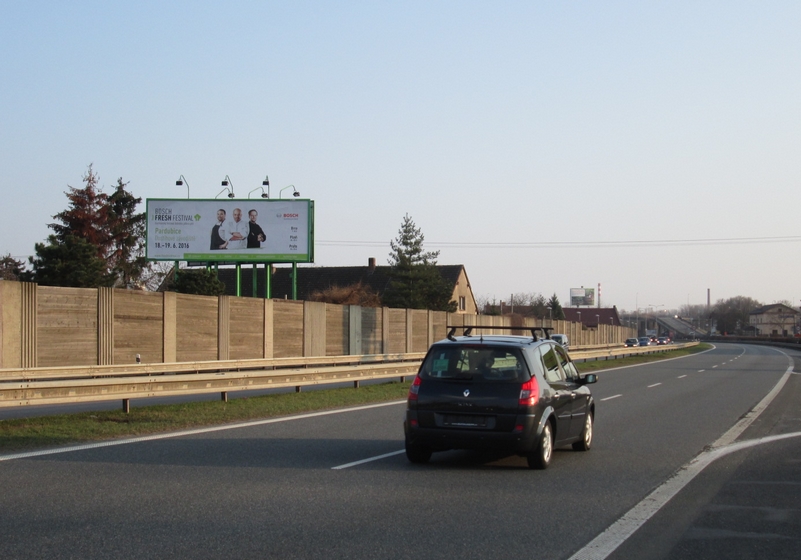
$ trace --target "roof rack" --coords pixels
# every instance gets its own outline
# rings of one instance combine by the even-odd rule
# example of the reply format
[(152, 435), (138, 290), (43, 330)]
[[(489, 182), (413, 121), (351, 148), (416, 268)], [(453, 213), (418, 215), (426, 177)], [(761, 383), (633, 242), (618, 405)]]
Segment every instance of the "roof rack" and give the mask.
[(462, 336), (471, 336), (473, 330), (522, 330), (526, 330), (530, 332), (534, 342), (539, 340), (536, 333), (539, 331), (543, 333), (542, 339), (550, 339), (550, 333), (555, 329), (552, 327), (531, 327), (509, 326), (489, 326), (467, 325), (447, 325), (446, 328), (449, 329), (447, 336), (447, 338), (452, 341), (456, 341), (454, 335), (458, 329), (464, 329)]

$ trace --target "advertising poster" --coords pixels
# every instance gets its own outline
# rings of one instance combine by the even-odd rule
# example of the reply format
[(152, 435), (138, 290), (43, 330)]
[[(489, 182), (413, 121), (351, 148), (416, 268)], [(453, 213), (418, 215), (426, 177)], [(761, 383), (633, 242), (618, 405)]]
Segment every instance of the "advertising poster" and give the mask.
[(146, 256), (148, 260), (220, 262), (313, 262), (313, 202), (309, 200), (222, 199), (147, 199)]
[(570, 289), (570, 307), (591, 306), (595, 305), (595, 288), (579, 288), (577, 289)]

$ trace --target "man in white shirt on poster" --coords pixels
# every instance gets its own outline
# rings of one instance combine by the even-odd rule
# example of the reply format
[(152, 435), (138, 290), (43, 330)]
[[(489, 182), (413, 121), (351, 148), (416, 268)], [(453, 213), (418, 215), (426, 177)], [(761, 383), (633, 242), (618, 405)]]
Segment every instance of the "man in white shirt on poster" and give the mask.
[(224, 240), (228, 241), (227, 250), (238, 250), (246, 248), (247, 238), (249, 231), (249, 227), (248, 223), (242, 220), (242, 210), (236, 207), (233, 211), (233, 220), (225, 223), (220, 229), (220, 234)]

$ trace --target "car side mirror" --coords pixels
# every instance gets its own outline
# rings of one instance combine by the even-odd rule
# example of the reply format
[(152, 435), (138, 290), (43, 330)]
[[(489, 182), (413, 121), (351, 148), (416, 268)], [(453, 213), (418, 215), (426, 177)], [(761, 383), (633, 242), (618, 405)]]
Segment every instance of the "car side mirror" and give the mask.
[(580, 377), (580, 382), (583, 384), (592, 384), (597, 382), (597, 375), (592, 373), (590, 373)]

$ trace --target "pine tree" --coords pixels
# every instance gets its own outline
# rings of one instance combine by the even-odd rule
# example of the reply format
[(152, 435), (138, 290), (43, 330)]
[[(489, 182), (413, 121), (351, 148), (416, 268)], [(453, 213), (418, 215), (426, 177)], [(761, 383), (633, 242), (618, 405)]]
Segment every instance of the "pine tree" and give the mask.
[[(145, 213), (136, 213), (136, 207), (142, 201), (126, 190), (127, 184), (120, 177), (114, 191), (110, 196), (103, 193), (99, 186), (99, 178), (90, 164), (83, 178), (84, 188), (68, 187), (66, 194), (69, 204), (67, 209), (53, 216), (56, 222), (47, 225), (55, 233), (48, 237), (48, 244), (35, 244), (36, 256), (29, 259), (34, 268), (27, 278), (41, 284), (73, 286), (77, 283), (85, 287), (90, 287), (87, 283), (91, 278), (98, 282), (97, 286), (113, 285), (126, 288), (137, 287), (149, 266), (144, 256)], [(84, 278), (77, 280), (74, 275), (60, 283), (54, 271), (83, 267), (88, 269)], [(79, 248), (76, 240), (82, 240), (95, 251), (92, 260), (83, 246)], [(65, 258), (85, 258), (86, 262), (64, 263), (57, 260)], [(98, 260), (102, 265), (102, 272), (97, 273)], [(58, 250), (57, 245), (65, 246)]]
[[(545, 298), (542, 294), (537, 294), (531, 301), (530, 306), (531, 304), (532, 312), (533, 316), (540, 318), (544, 318), (548, 316), (548, 303)], [(561, 304), (559, 307), (561, 311)], [(558, 298), (557, 301), (558, 304)]]
[(127, 184), (120, 177), (114, 191), (107, 199), (107, 229), (109, 241), (107, 260), (109, 268), (115, 275), (117, 279), (116, 286), (126, 288), (138, 287), (144, 272), (149, 266), (144, 255), (146, 216), (144, 212), (137, 213), (136, 208), (143, 200), (134, 196), (126, 190)]
[(399, 267), (431, 264), (435, 266), (439, 255), (439, 251), (431, 252), (425, 252), (423, 248), (424, 236), (420, 228), (416, 227), (414, 221), (407, 213), (404, 217), (397, 239), (389, 241), (392, 251), (389, 256), (389, 264), (393, 267)]
[(182, 269), (176, 272), (169, 289), (176, 292), (190, 294), (216, 296), (225, 294), (225, 284), (217, 278), (216, 272), (212, 270), (201, 269), (195, 270)]
[(23, 274), (25, 269), (25, 265), (24, 262), (13, 258), (10, 253), (0, 259), (0, 279), (5, 280), (19, 280)]
[(83, 179), (85, 185), (82, 189), (68, 186), (69, 190), (65, 193), (69, 201), (69, 208), (53, 216), (58, 222), (47, 224), (55, 233), (55, 237), (58, 242), (65, 243), (68, 236), (74, 236), (85, 240), (96, 248), (97, 256), (103, 259), (107, 257), (110, 242), (108, 230), (104, 227), (108, 219), (108, 211), (107, 196), (100, 190), (98, 177), (90, 164), (87, 172)]
[(30, 257), (32, 272), (23, 275), (23, 280), (34, 281), (41, 285), (90, 288), (95, 287), (110, 287), (114, 285), (115, 276), (107, 270), (106, 262), (97, 255), (96, 248), (85, 239), (67, 234), (61, 241), (56, 235), (49, 235), (47, 245), (40, 243), (35, 244), (36, 257)]
[(557, 296), (555, 292), (548, 301), (547, 306), (551, 311), (553, 320), (564, 320), (565, 318), (564, 312)]
[(397, 239), (390, 241), (392, 251), (389, 255), (390, 273), (390, 283), (382, 299), (383, 304), (389, 307), (448, 311), (452, 312), (456, 310), (456, 303), (451, 301), (452, 287), (445, 282), (436, 266), (439, 251), (427, 252), (423, 249), (424, 235), (408, 214), (405, 214)]

